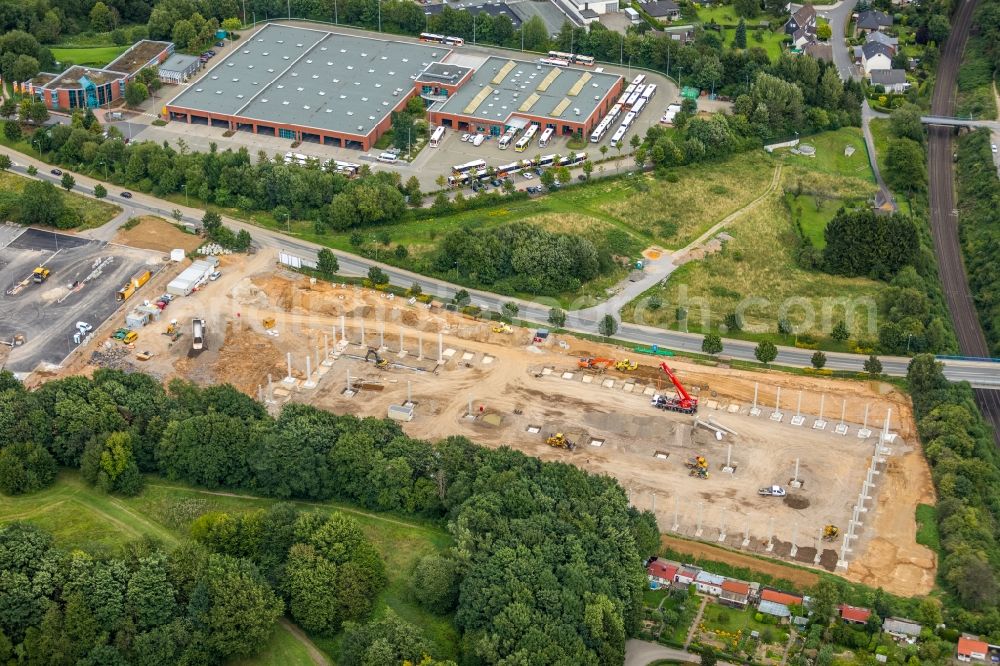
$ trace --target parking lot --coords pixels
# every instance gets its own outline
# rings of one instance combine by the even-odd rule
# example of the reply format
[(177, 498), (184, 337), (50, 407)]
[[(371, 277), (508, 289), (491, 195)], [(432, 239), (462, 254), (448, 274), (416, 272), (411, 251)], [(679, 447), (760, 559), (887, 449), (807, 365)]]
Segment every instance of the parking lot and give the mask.
[[(7, 229), (0, 236), (0, 281), (4, 285), (0, 297), (0, 341), (11, 342), (15, 335), (24, 335), (24, 344), (10, 349), (4, 367), (20, 375), (30, 373), (41, 364), (60, 364), (77, 345), (74, 339), (78, 320), (93, 326), (92, 335), (119, 306), (114, 295), (135, 272), (146, 266), (155, 273), (163, 264), (159, 253), (103, 243), (43, 230), (27, 229), (22, 232)], [(40, 265), (50, 270), (50, 275), (44, 283), (36, 284), (30, 280), (31, 273)], [(143, 294), (141, 290), (129, 303), (141, 302)], [(0, 352), (9, 351), (5, 346)]]

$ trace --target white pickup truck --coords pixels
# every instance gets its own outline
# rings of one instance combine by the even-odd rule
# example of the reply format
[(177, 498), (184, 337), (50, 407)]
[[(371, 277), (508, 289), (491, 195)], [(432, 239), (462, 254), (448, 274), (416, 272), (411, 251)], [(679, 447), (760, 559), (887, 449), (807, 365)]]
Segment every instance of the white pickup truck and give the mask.
[(783, 487), (776, 485), (771, 485), (773, 486), (760, 488), (758, 491), (758, 495), (765, 496), (780, 497), (784, 497), (787, 493)]

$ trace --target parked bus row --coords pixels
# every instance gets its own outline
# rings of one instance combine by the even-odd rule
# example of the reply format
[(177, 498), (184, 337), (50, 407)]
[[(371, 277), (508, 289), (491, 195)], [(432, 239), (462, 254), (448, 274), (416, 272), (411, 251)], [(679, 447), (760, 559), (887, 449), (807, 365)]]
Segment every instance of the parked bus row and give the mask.
[(591, 56), (581, 55), (555, 51), (548, 51), (548, 58), (565, 61), (568, 64), (575, 64), (585, 66), (593, 66), (596, 60)]
[(638, 74), (633, 80), (625, 89), (617, 102), (624, 106), (626, 102), (630, 97), (639, 87), (644, 85), (645, 78), (645, 74)]
[(420, 33), (419, 37), (420, 41), (442, 44), (450, 46), (464, 46), (464, 39), (458, 37), (441, 35), (430, 33)]
[(362, 165), (332, 159), (321, 163), (320, 158), (311, 157), (297, 153), (287, 152), (283, 158), (284, 164), (295, 164), (301, 166), (307, 166), (311, 160), (320, 163), (321, 170), (326, 171), (335, 171), (349, 177), (353, 177), (357, 175)]
[(542, 169), (555, 166), (575, 167), (585, 162), (588, 158), (586, 153), (581, 152), (562, 157), (553, 154), (531, 159), (525, 159), (497, 167), (492, 173), (483, 160), (479, 160), (463, 165), (459, 165), (453, 168), (453, 175), (448, 178), (449, 187), (458, 187), (468, 185), (474, 181), (485, 181), (492, 177), (501, 179), (519, 172), (534, 169)]
[(593, 143), (599, 143), (604, 137), (608, 130), (618, 117), (623, 109), (622, 104), (618, 103), (612, 106), (609, 112), (598, 124), (592, 132), (589, 140)]

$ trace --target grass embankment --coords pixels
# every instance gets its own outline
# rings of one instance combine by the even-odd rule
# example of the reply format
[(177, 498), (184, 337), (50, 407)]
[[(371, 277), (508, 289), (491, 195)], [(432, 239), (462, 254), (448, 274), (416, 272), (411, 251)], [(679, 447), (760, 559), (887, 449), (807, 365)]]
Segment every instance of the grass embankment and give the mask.
[[(76, 473), (63, 472), (53, 486), (29, 496), (5, 497), (0, 506), (0, 523), (23, 519), (52, 532), (58, 544), (66, 548), (79, 548), (99, 555), (113, 553), (126, 543), (146, 535), (154, 537), (169, 547), (184, 538), (191, 523), (202, 514), (212, 511), (236, 513), (268, 507), (278, 500), (243, 495), (208, 492), (166, 482), (151, 476), (143, 493), (135, 498), (120, 498), (102, 494), (85, 485)], [(356, 520), (379, 550), (386, 564), (388, 584), (378, 600), (374, 615), (381, 616), (389, 607), (404, 619), (420, 627), (443, 655), (456, 656), (458, 635), (449, 618), (434, 615), (426, 611), (410, 598), (408, 582), (410, 573), (420, 556), (447, 548), (451, 541), (447, 533), (436, 526), (394, 516), (365, 512), (348, 505), (331, 502), (295, 502), (300, 507), (343, 511)], [(291, 641), (299, 642), (282, 630), (278, 631), (261, 656), (245, 663), (268, 664), (297, 662), (263, 660), (268, 653), (278, 656), (290, 653), (301, 661), (303, 649), (293, 649)], [(338, 652), (339, 636), (313, 639), (320, 648), (332, 656)]]
[[(867, 162), (859, 131), (847, 129), (810, 138), (807, 142), (817, 147), (817, 157), (811, 158), (787, 154), (769, 158), (759, 155), (740, 155), (717, 167), (723, 172), (730, 165), (743, 172), (748, 162), (769, 177), (771, 170), (759, 166), (783, 159), (782, 188), (724, 229), (732, 238), (720, 251), (685, 263), (672, 274), (665, 286), (656, 286), (622, 310), (623, 318), (665, 328), (685, 328), (678, 320), (677, 306), (687, 306), (687, 331), (696, 332), (717, 331), (727, 315), (740, 309), (745, 324), (742, 331), (726, 331), (725, 336), (751, 340), (766, 338), (781, 344), (795, 345), (796, 336), (776, 336), (776, 323), (784, 315), (791, 323), (805, 327), (801, 334), (821, 343), (826, 349), (847, 350), (844, 345), (822, 338), (833, 324), (845, 317), (845, 308), (852, 307), (856, 335), (869, 337), (867, 316), (884, 284), (864, 278), (846, 278), (800, 268), (794, 257), (798, 233), (792, 215), (801, 219), (803, 232), (815, 241), (823, 239), (823, 231), (839, 207), (864, 201), (875, 189)], [(654, 294), (664, 304), (653, 311), (641, 304)], [(675, 195), (680, 200), (696, 199), (694, 191), (679, 187)], [(857, 150), (849, 157), (844, 156), (844, 147), (849, 143)], [(751, 199), (767, 188), (765, 184), (752, 193)], [(641, 209), (642, 200), (632, 204)]]
[(994, 90), (994, 69), (992, 60), (989, 55), (991, 51), (983, 36), (970, 36), (958, 74), (957, 83), (957, 101), (956, 116), (961, 117), (969, 117), (978, 119), (993, 120), (997, 119), (997, 108)]
[[(78, 213), (82, 222), (76, 229), (81, 230), (98, 227), (104, 224), (119, 214), (121, 210), (118, 206), (70, 192), (60, 191), (60, 195), (63, 199), (66, 207)], [(0, 172), (0, 198), (19, 196), (30, 179), (8, 172)]]
[(53, 47), (51, 50), (54, 58), (61, 63), (70, 62), (76, 65), (95, 67), (104, 67), (126, 50), (127, 46), (94, 46), (86, 47), (68, 46), (66, 47)]

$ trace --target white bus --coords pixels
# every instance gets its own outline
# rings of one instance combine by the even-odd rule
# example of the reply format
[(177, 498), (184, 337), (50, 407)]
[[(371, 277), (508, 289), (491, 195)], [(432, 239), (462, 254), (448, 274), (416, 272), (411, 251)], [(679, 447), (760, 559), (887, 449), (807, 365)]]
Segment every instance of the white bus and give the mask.
[(553, 66), (567, 66), (570, 64), (567, 60), (556, 58), (540, 58), (539, 61), (541, 64), (545, 64)]
[(361, 167), (357, 164), (335, 160), (330, 160), (323, 166), (324, 170), (333, 170), (346, 176), (353, 177), (357, 175)]
[(593, 56), (579, 55), (578, 54), (573, 56), (573, 62), (580, 65), (587, 66), (594, 66), (595, 60)]
[(624, 136), (627, 131), (628, 127), (623, 123), (615, 132), (611, 138), (611, 142), (613, 146), (623, 139)]
[(614, 104), (606, 117), (610, 119), (610, 122), (614, 122), (620, 114), (622, 110), (622, 104)]
[(553, 165), (555, 162), (556, 155), (553, 154), (539, 157), (535, 166), (541, 168), (547, 167)]
[(419, 36), (420, 41), (437, 43), (452, 46), (464, 46), (464, 39), (458, 37), (441, 35), (430, 33), (421, 33)]
[(626, 102), (624, 106), (627, 108), (631, 108), (640, 99), (641, 95), (641, 89), (632, 93)]
[(633, 79), (632, 83), (636, 86), (642, 85), (645, 79), (645, 75), (643, 74), (639, 74)]
[(640, 98), (632, 108), (630, 113), (638, 115), (644, 107), (647, 101), (647, 98)]
[(504, 178), (505, 176), (517, 173), (521, 171), (523, 167), (521, 162), (514, 162), (509, 164), (498, 166), (496, 169), (496, 174), (497, 178)]
[(548, 126), (542, 133), (539, 140), (539, 147), (546, 147), (550, 141), (554, 133), (554, 129)]
[(555, 51), (548, 51), (548, 57), (550, 58), (564, 60), (568, 62), (572, 62), (574, 58), (573, 54)]
[(568, 156), (564, 157), (559, 160), (559, 166), (572, 167), (579, 165), (587, 160), (587, 154), (582, 152), (578, 153), (575, 153)]
[(510, 145), (513, 140), (515, 133), (511, 131), (508, 131), (499, 139), (498, 144), (498, 148), (501, 150), (506, 150)]
[(634, 111), (630, 111), (625, 117), (622, 122), (622, 126), (628, 127), (632, 124), (635, 119), (638, 113)]
[(453, 172), (457, 174), (463, 174), (486, 167), (486, 162), (481, 159), (464, 164), (453, 166)]
[(656, 89), (656, 84), (648, 84), (645, 88), (641, 95), (641, 99), (649, 100), (655, 95)]
[(536, 125), (530, 125), (523, 136), (515, 143), (515, 152), (524, 152), (531, 142), (537, 130), (538, 126)]
[(436, 128), (431, 136), (430, 141), (430, 147), (435, 148), (439, 146), (445, 134), (445, 128), (443, 125)]
[(592, 132), (589, 140), (593, 143), (599, 143), (604, 137), (610, 125), (610, 123), (607, 118), (599, 123)]

